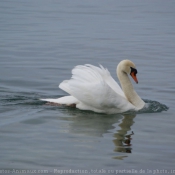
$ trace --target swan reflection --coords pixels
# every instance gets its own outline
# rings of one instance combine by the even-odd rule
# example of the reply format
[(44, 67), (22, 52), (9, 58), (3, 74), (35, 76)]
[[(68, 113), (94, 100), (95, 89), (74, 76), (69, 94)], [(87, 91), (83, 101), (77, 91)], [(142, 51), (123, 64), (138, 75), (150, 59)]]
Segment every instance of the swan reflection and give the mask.
[[(134, 133), (135, 132), (131, 131), (131, 127), (134, 123), (135, 114), (123, 114), (111, 115), (99, 114), (91, 112), (81, 111), (74, 109), (72, 109), (67, 111), (67, 115), (63, 117), (58, 117), (62, 120), (66, 120), (70, 121), (68, 129), (68, 132), (71, 133), (85, 136), (100, 137), (105, 137), (105, 134), (109, 133), (113, 133), (113, 138), (112, 140), (114, 144), (114, 148), (113, 151), (117, 153), (131, 153), (132, 151), (132, 145), (131, 143)], [(124, 155), (124, 156), (120, 154), (120, 156), (116, 156), (112, 158), (119, 159), (123, 159), (124, 157), (128, 157), (128, 154)], [(65, 111), (64, 109), (64, 113), (65, 115)]]
[[(116, 146), (114, 150), (116, 152), (131, 153), (132, 151), (132, 147), (130, 146), (132, 146), (131, 142), (132, 140), (132, 136), (135, 134), (133, 133), (135, 132), (131, 131), (131, 125), (132, 126), (134, 122), (133, 120), (135, 117), (135, 115), (123, 115), (123, 118), (120, 124), (118, 126), (121, 128), (115, 133), (114, 134), (114, 138), (113, 142), (115, 145)], [(121, 158), (119, 157), (113, 157), (116, 158)], [(130, 130), (131, 132), (129, 133), (128, 133)]]

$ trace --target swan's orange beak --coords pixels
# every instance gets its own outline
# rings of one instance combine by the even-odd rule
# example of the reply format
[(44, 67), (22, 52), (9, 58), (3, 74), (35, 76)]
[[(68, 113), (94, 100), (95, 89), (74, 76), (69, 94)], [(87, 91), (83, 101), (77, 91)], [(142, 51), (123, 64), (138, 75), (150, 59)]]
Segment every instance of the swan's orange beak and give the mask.
[(130, 73), (132, 74), (130, 74), (132, 78), (133, 78), (136, 83), (138, 83), (137, 76), (136, 78), (136, 74), (133, 70), (133, 72)]

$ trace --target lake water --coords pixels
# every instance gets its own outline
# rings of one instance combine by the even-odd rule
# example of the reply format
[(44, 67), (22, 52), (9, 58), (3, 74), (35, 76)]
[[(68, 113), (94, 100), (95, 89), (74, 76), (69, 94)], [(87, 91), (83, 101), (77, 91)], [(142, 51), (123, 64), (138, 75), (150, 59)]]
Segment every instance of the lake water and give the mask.
[[(119, 173), (126, 174), (130, 171), (134, 174), (158, 174), (175, 173), (175, 111), (174, 107), (175, 93), (175, 0), (165, 1), (161, 0), (149, 1), (141, 1), (137, 0), (129, 1), (105, 1), (101, 0), (91, 1), (70, 0), (62, 1), (33, 0), (29, 1), (17, 0), (0, 0), (0, 7), (0, 119), (0, 174), (30, 174), (34, 173), (57, 174), (61, 173), (68, 174), (115, 174)], [(104, 115), (71, 108), (49, 106), (38, 99), (42, 98), (57, 98), (67, 94), (58, 88), (59, 83), (71, 77), (71, 69), (76, 65), (89, 63), (95, 65), (101, 64), (109, 70), (114, 78), (118, 81), (115, 73), (117, 64), (124, 59), (130, 59), (137, 65), (139, 84), (134, 86), (139, 95), (144, 99), (156, 101), (169, 107), (170, 110), (154, 113)]]

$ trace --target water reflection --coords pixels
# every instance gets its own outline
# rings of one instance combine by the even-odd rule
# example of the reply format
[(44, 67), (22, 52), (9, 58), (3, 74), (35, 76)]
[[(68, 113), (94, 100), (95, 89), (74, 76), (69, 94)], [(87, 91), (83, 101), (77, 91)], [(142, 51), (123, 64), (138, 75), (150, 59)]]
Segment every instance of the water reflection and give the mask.
[[(115, 145), (116, 146), (114, 150), (116, 152), (131, 153), (132, 151), (132, 147), (130, 146), (132, 146), (131, 142), (132, 138), (132, 134), (133, 136), (134, 134), (133, 130), (129, 135), (128, 132), (129, 131), (131, 131), (131, 126), (132, 126), (134, 122), (133, 119), (134, 119), (136, 115), (133, 114), (131, 115), (126, 114), (128, 115), (123, 115), (123, 117), (124, 117), (119, 125), (117, 125), (121, 128), (115, 133), (114, 134), (114, 138), (113, 142)], [(119, 157), (117, 156), (113, 158), (117, 159), (121, 159), (125, 157), (126, 156), (121, 156)]]
[[(114, 133), (113, 135), (114, 139), (112, 140), (115, 146), (114, 151), (113, 149), (114, 152), (127, 153), (131, 153), (132, 151), (132, 145), (131, 143), (133, 134), (135, 132), (131, 131), (131, 127), (134, 123), (134, 120), (133, 120), (136, 116), (136, 114), (121, 114), (111, 115), (99, 114), (91, 112), (87, 112), (76, 110), (68, 110), (68, 116), (60, 117), (63, 120), (67, 120), (72, 122), (69, 125), (69, 132), (72, 133), (81, 135), (86, 136), (105, 137), (104, 134), (109, 133)], [(124, 155), (126, 156), (118, 156), (112, 158), (118, 159), (122, 159), (128, 155)]]

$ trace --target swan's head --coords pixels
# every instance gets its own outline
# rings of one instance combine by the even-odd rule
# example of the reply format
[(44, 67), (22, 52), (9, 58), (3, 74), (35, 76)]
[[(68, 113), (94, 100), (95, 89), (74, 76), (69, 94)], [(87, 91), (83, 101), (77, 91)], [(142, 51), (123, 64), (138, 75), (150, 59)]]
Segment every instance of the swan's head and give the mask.
[(117, 67), (117, 72), (120, 71), (124, 72), (125, 73), (130, 74), (132, 78), (133, 78), (136, 83), (138, 83), (137, 76), (136, 77), (137, 71), (135, 64), (129, 60), (124, 60), (120, 62)]

